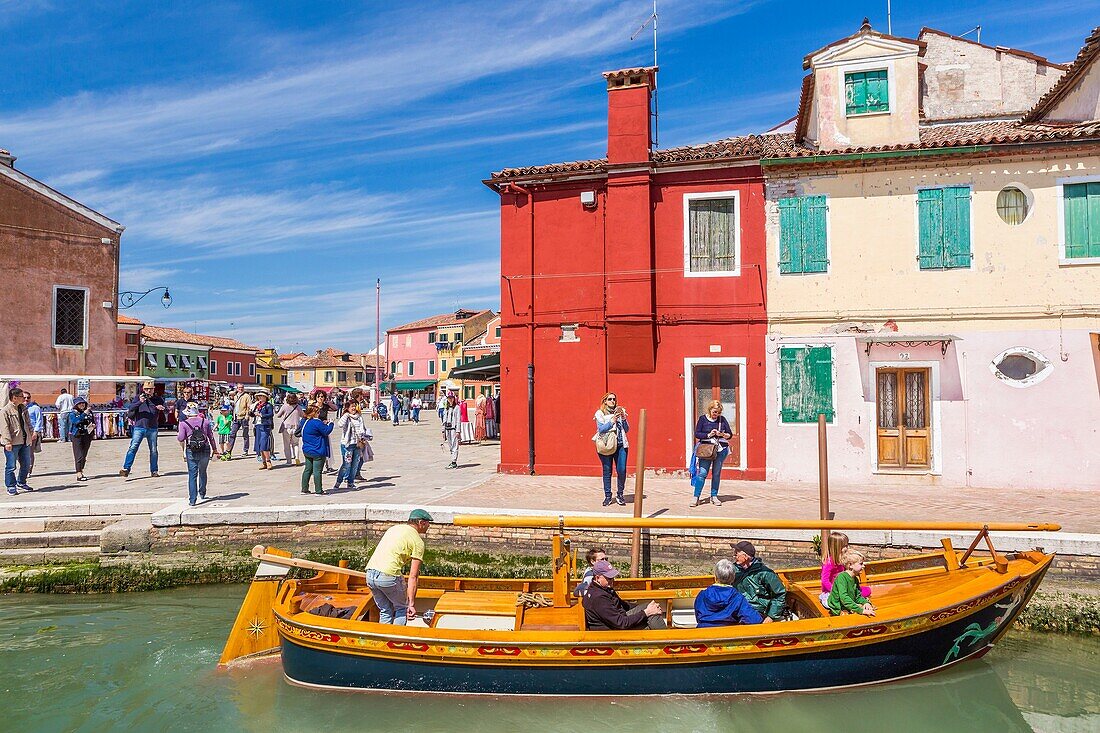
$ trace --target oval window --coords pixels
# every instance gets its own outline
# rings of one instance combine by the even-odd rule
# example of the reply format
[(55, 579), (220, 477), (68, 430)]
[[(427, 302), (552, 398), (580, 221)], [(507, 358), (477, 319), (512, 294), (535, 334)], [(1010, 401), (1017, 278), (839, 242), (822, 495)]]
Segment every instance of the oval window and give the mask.
[(1017, 347), (1003, 352), (991, 362), (990, 368), (994, 375), (1009, 385), (1015, 387), (1026, 387), (1034, 385), (1046, 378), (1053, 369), (1053, 364), (1037, 351), (1024, 347)]
[(997, 212), (1001, 219), (1009, 225), (1018, 225), (1026, 219), (1029, 209), (1028, 197), (1019, 187), (1009, 186), (1000, 191), (997, 198)]

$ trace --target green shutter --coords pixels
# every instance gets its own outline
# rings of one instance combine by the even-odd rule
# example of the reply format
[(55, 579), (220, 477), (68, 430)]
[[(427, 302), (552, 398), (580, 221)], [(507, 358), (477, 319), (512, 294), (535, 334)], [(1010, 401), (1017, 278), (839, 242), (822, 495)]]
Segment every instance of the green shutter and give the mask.
[(801, 207), (800, 199), (796, 197), (779, 199), (780, 225), (779, 267), (781, 273), (799, 273), (803, 271), (802, 253), (803, 249)]
[(971, 192), (969, 187), (949, 187), (944, 190), (943, 198), (944, 242), (944, 268), (969, 268), (971, 264), (970, 217)]
[(806, 350), (801, 348), (780, 348), (781, 411), (781, 421), (785, 423), (801, 422), (801, 408), (803, 364)]
[(1066, 184), (1063, 189), (1064, 211), (1065, 255), (1067, 259), (1088, 257), (1089, 248), (1089, 227), (1088, 184)]
[(811, 273), (820, 272), (826, 272), (828, 268), (826, 222), (827, 200), (825, 195), (803, 197), (802, 203), (803, 259), (803, 272)]
[(865, 95), (866, 101), (865, 111), (870, 112), (889, 111), (888, 83), (886, 70), (866, 71), (866, 91)]
[(846, 114), (850, 116), (872, 112), (882, 112), (889, 111), (889, 99), (888, 76), (886, 69), (862, 72), (853, 72), (845, 74), (845, 92)]
[(1100, 257), (1100, 182), (1091, 182), (1087, 184), (1088, 202), (1089, 240), (1089, 248), (1088, 257)]
[(866, 88), (865, 75), (861, 73), (846, 74), (845, 81), (846, 105), (846, 114), (850, 115), (862, 113), (866, 107)]
[(819, 414), (824, 413), (828, 421), (834, 420), (833, 392), (832, 347), (816, 347), (809, 349), (807, 363), (812, 384), (812, 397), (807, 422), (816, 422)]
[(919, 259), (920, 269), (938, 269), (943, 267), (943, 242), (942, 189), (920, 189), (918, 193), (919, 241)]

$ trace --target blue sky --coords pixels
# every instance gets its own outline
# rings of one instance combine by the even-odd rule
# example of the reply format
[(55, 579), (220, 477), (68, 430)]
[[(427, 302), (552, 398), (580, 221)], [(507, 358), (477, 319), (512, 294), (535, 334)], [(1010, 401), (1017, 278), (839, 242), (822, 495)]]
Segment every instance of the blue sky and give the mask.
[[(599, 157), (606, 151), (606, 100), (600, 71), (651, 62), (650, 35), (628, 39), (650, 12), (650, 2), (322, 2), (169, 2), (0, 0), (0, 145), (19, 157), (16, 167), (126, 225), (121, 266), (121, 289), (140, 290), (167, 283), (176, 302), (168, 311), (148, 300), (128, 312), (151, 323), (228, 336), (284, 351), (332, 346), (364, 351), (374, 343), (374, 278), (383, 279), (383, 328), (457, 307), (499, 307), (498, 198), (479, 182), (500, 167)], [(885, 1), (849, 2), (661, 0), (661, 147), (669, 147), (762, 130), (794, 114), (804, 54), (856, 30), (864, 15), (885, 31)], [(1072, 59), (1100, 15), (1100, 0), (979, 0), (975, 2), (893, 0), (893, 33), (912, 36), (924, 25), (959, 34), (981, 23), (985, 43), (1026, 49), (1062, 62)]]

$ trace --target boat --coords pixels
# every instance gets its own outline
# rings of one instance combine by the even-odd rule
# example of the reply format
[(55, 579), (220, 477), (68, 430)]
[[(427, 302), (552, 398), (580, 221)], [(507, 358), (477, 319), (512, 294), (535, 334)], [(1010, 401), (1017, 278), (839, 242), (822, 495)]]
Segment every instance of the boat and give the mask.
[[(1009, 628), (1039, 586), (1055, 556), (1040, 549), (1002, 554), (995, 549), (990, 533), (1001, 531), (1058, 531), (1058, 524), (752, 520), (548, 516), (509, 517), (456, 515), (455, 526), (542, 527), (552, 531), (551, 577), (538, 579), (420, 577), (416, 607), (422, 614), (405, 626), (378, 624), (378, 611), (361, 571), (299, 559), (277, 548), (257, 546), (252, 553), (260, 562), (220, 659), (222, 665), (279, 654), (286, 680), (307, 687), (395, 692), (512, 695), (682, 695), (816, 691), (900, 680), (933, 673), (984, 655)], [(697, 629), (692, 605), (697, 592), (714, 581), (710, 576), (616, 578), (615, 588), (627, 602), (655, 600), (664, 607), (667, 630), (586, 631), (583, 609), (571, 592), (576, 582), (576, 560), (567, 529), (706, 528), (854, 530), (917, 529), (977, 533), (968, 550), (960, 551), (945, 537), (938, 551), (867, 562), (860, 581), (873, 589), (876, 616), (830, 615), (820, 602), (819, 566), (777, 571), (786, 587), (792, 621)], [(315, 571), (311, 578), (289, 579), (291, 567)]]

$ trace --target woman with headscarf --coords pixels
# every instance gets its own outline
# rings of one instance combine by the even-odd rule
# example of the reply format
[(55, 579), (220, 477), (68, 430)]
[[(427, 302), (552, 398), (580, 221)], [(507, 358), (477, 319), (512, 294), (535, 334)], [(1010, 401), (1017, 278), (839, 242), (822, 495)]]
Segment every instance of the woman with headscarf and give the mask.
[(78, 395), (73, 401), (73, 411), (70, 416), (68, 425), (69, 435), (74, 457), (75, 469), (78, 481), (87, 481), (84, 470), (89, 449), (94, 436), (95, 428), (94, 416), (88, 406), (87, 399)]

